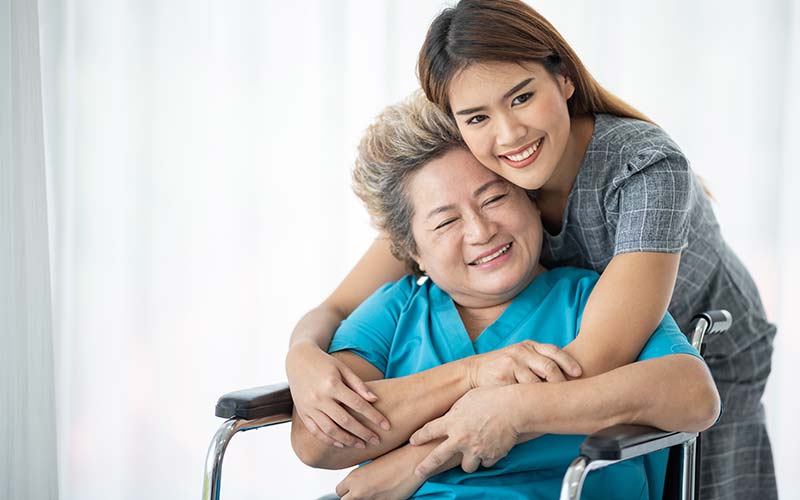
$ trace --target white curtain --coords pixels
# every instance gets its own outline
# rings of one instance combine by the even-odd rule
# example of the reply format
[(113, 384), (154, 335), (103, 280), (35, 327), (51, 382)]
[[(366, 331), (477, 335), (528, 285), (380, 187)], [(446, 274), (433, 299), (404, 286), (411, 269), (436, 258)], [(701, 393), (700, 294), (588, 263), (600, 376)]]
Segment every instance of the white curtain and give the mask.
[[(200, 495), (204, 453), (219, 420), (212, 415), (216, 398), (227, 391), (282, 380), (286, 343), (295, 320), (332, 290), (374, 237), (366, 215), (349, 189), (349, 171), (358, 138), (375, 113), (414, 90), (416, 53), (432, 18), (446, 3), (438, 1), (245, 1), (40, 0), (44, 108), (52, 259), (59, 490), (63, 499), (190, 498)], [(792, 397), (790, 364), (800, 353), (789, 312), (800, 295), (794, 198), (800, 184), (791, 153), (800, 131), (798, 112), (800, 12), (791, 0), (756, 2), (622, 1), (567, 3), (550, 0), (534, 3), (568, 39), (600, 82), (651, 116), (673, 135), (714, 191), (723, 232), (756, 277), (772, 319), (780, 325), (775, 364), (766, 402), (783, 496), (798, 491), (795, 420), (800, 404)], [(310, 471), (292, 455), (285, 425), (235, 437), (227, 452), (222, 494), (227, 498), (308, 498), (331, 490), (343, 473)]]
[(0, 499), (54, 499), (58, 497), (53, 351), (44, 142), (43, 134), (37, 2), (33, 0), (0, 0)]

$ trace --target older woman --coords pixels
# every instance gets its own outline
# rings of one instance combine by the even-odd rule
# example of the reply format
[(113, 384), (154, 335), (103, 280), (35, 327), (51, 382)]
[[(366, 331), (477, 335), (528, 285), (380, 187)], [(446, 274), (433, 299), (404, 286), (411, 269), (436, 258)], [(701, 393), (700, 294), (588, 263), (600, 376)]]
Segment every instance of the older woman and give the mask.
[[(341, 324), (328, 350), (366, 381), (377, 399), (376, 407), (394, 423), (389, 430), (373, 424), (354, 411), (351, 415), (381, 437), (366, 446), (349, 447), (321, 442), (294, 416), (291, 441), (299, 457), (308, 465), (339, 469), (370, 459), (376, 460), (352, 472), (336, 489), (347, 500), (362, 498), (406, 498), (413, 495), (429, 498), (556, 498), (561, 478), (585, 434), (618, 423), (641, 423), (669, 430), (701, 431), (711, 425), (719, 413), (719, 398), (707, 368), (668, 315), (641, 351), (638, 362), (592, 377), (570, 380), (580, 370), (564, 348), (576, 338), (584, 306), (598, 277), (594, 272), (573, 268), (545, 269), (538, 263), (543, 231), (537, 207), (525, 191), (484, 168), (465, 148), (449, 120), (418, 95), (386, 110), (366, 133), (354, 175), (355, 192), (363, 199), (376, 225), (390, 238), (394, 254), (406, 262), (413, 274), (379, 289)], [(663, 452), (603, 469), (589, 477), (585, 498), (660, 498), (665, 467)]]

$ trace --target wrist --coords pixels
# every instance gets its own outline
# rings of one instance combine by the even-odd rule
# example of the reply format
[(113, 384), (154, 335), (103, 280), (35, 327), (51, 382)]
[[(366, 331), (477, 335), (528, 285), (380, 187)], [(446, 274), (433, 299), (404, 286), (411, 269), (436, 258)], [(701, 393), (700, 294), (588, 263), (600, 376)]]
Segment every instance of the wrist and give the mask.
[(303, 365), (307, 360), (309, 355), (320, 352), (324, 352), (313, 340), (307, 339), (299, 339), (290, 346), (285, 358), (285, 365), (287, 372), (296, 364)]
[(463, 379), (465, 383), (465, 393), (478, 387), (477, 378), (478, 359), (480, 355), (473, 355), (475, 356), (470, 356), (461, 360), (463, 372)]
[[(500, 403), (507, 413), (510, 427), (518, 437), (532, 432), (531, 423), (528, 418), (528, 412), (523, 409), (529, 407), (536, 400), (532, 398), (531, 390), (536, 390), (538, 385), (544, 385), (544, 383), (532, 383), (528, 384), (513, 384), (497, 388), (503, 396)], [(537, 413), (543, 411), (545, 405), (537, 405), (535, 410)]]

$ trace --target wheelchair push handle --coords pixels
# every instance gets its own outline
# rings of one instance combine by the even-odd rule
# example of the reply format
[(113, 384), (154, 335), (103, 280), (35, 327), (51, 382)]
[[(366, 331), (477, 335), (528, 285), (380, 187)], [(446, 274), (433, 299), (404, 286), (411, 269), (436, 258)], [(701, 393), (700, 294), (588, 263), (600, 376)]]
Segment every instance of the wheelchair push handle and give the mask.
[(693, 322), (699, 319), (705, 319), (708, 323), (706, 335), (720, 333), (728, 330), (732, 324), (732, 314), (726, 310), (722, 309), (720, 310), (713, 310), (698, 314), (693, 318)]
[(730, 312), (721, 308), (720, 310), (712, 310), (697, 314), (691, 321), (694, 326), (689, 339), (693, 347), (703, 354), (705, 337), (711, 335), (715, 335), (726, 331), (732, 326), (732, 316)]

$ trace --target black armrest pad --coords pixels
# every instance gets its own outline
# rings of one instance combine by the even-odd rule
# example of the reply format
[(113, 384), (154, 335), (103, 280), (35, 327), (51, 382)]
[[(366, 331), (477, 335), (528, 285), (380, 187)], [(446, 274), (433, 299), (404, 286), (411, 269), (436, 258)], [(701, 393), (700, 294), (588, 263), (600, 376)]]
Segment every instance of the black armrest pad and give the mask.
[(219, 399), (216, 405), (215, 413), (216, 417), (229, 418), (234, 417), (249, 420), (283, 414), (291, 414), (293, 407), (290, 391), (287, 382), (273, 385), (240, 390), (226, 394)]
[(581, 446), (581, 454), (593, 460), (623, 460), (673, 446), (688, 440), (697, 435), (695, 433), (669, 432), (646, 426), (621, 424), (599, 431), (587, 437)]

